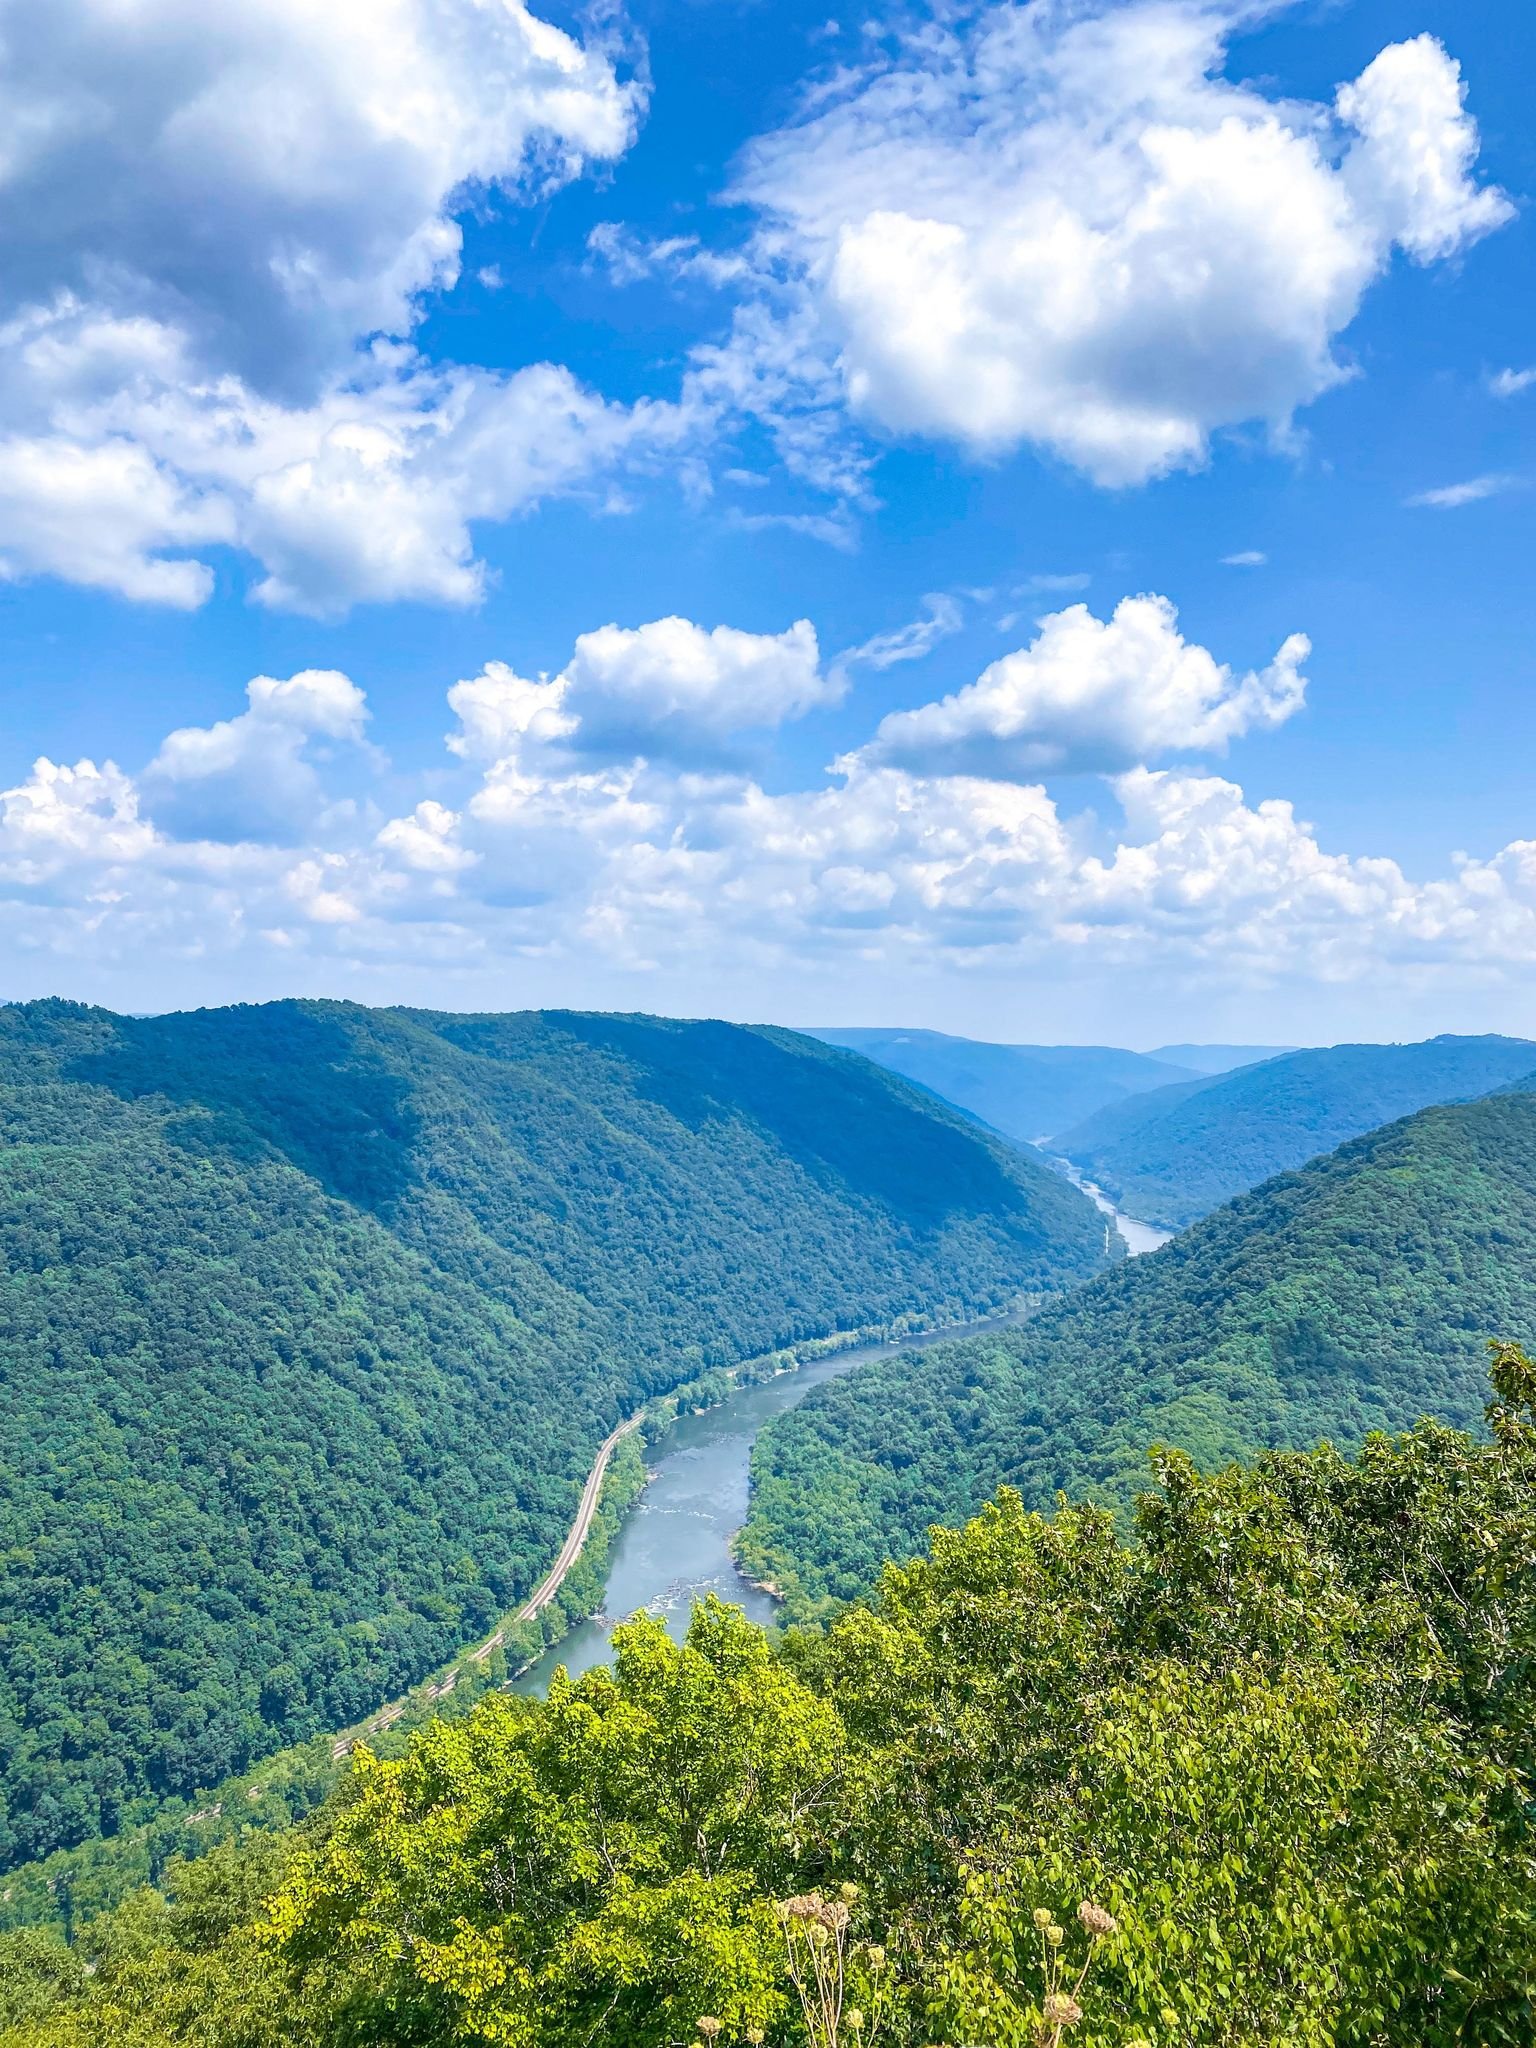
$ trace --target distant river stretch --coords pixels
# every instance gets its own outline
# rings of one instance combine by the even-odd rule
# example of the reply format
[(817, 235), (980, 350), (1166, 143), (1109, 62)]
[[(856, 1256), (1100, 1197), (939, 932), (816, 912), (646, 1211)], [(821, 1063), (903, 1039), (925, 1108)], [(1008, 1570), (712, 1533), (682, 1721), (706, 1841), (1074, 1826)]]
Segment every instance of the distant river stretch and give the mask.
[(1133, 1256), (1156, 1250), (1170, 1239), (1173, 1233), (1129, 1217), (1120, 1212), (1100, 1187), (1084, 1178), (1080, 1171), (1067, 1160), (1057, 1157), (1051, 1160), (1059, 1171), (1091, 1199), (1099, 1210), (1109, 1219)]
[[(654, 1474), (625, 1521), (615, 1542), (601, 1615), (575, 1628), (517, 1681), (517, 1690), (542, 1694), (560, 1664), (575, 1676), (608, 1659), (612, 1628), (640, 1609), (660, 1617), (674, 1637), (682, 1639), (694, 1603), (712, 1592), (744, 1608), (751, 1619), (766, 1624), (774, 1619), (775, 1601), (740, 1578), (730, 1556), (729, 1540), (747, 1517), (750, 1452), (758, 1431), (774, 1416), (796, 1406), (815, 1387), (877, 1357), (1001, 1325), (996, 1322), (837, 1353), (763, 1384), (742, 1388), (706, 1413), (681, 1417), (657, 1454)], [(1102, 1193), (1070, 1173), (1113, 1222), (1133, 1254), (1155, 1249), (1169, 1234), (1120, 1216)]]

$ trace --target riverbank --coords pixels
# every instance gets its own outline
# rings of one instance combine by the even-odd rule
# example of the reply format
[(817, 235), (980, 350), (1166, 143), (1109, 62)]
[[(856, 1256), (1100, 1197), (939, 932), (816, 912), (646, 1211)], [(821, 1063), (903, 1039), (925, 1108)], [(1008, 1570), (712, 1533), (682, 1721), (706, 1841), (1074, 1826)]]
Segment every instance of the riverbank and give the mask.
[[(854, 1368), (862, 1359), (1013, 1318), (953, 1318), (931, 1326), (915, 1315), (788, 1345), (687, 1383), (630, 1416), (609, 1435), (589, 1470), (572, 1524), (550, 1569), (523, 1602), (475, 1644), (349, 1729), (323, 1733), (260, 1760), (243, 1773), (189, 1799), (162, 1802), (152, 1816), (128, 1820), (120, 1831), (12, 1870), (0, 1888), (0, 1931), (45, 1924), (65, 1926), (107, 1910), (140, 1885), (156, 1883), (171, 1858), (195, 1859), (254, 1828), (283, 1828), (302, 1819), (332, 1790), (359, 1740), (384, 1757), (402, 1753), (415, 1729), (434, 1718), (460, 1719), (488, 1692), (509, 1685), (542, 1692), (541, 1674), (571, 1659), (589, 1627), (601, 1627), (604, 1652), (612, 1624), (590, 1623), (614, 1583), (628, 1583), (615, 1554), (640, 1499), (658, 1476), (646, 1469), (646, 1454), (670, 1456), (674, 1435), (716, 1421), (724, 1402), (764, 1397), (773, 1405), (789, 1405), (823, 1377)], [(748, 1592), (746, 1604), (763, 1619), (768, 1597)], [(743, 1589), (724, 1583), (710, 1588), (739, 1600)], [(646, 1605), (650, 1596), (641, 1590), (622, 1612)]]
[(1140, 1256), (1155, 1251), (1171, 1239), (1175, 1232), (1128, 1216), (1116, 1206), (1111, 1197), (1097, 1184), (1087, 1179), (1073, 1163), (1063, 1156), (1050, 1153), (1045, 1147), (1041, 1147), (1050, 1165), (1087, 1196), (1110, 1221), (1112, 1227), (1122, 1239), (1130, 1256)]
[[(766, 1420), (803, 1400), (813, 1387), (881, 1356), (1017, 1324), (1039, 1311), (1047, 1296), (1018, 1297), (1006, 1312), (882, 1334), (880, 1342), (852, 1332), (746, 1362), (734, 1371), (714, 1374), (652, 1407), (668, 1414), (662, 1427), (647, 1427), (647, 1449), (656, 1465), (616, 1541), (600, 1609), (551, 1646), (515, 1681), (520, 1689), (540, 1693), (560, 1664), (577, 1673), (606, 1658), (616, 1621), (641, 1610), (659, 1615), (680, 1636), (694, 1602), (712, 1594), (743, 1606), (753, 1620), (771, 1626), (783, 1595), (773, 1580), (755, 1580), (738, 1559), (735, 1540), (748, 1516), (751, 1445)], [(1062, 1160), (1058, 1167), (1073, 1177), (1120, 1234), (1131, 1257), (1157, 1249), (1169, 1235), (1126, 1217)]]
[(742, 1607), (752, 1620), (771, 1626), (776, 1616), (777, 1588), (754, 1585), (737, 1570), (731, 1541), (747, 1517), (750, 1450), (758, 1431), (772, 1416), (798, 1404), (814, 1387), (879, 1357), (1016, 1324), (1037, 1311), (1044, 1297), (1017, 1298), (1004, 1313), (959, 1319), (860, 1343), (854, 1333), (811, 1343), (743, 1363), (741, 1381), (705, 1402), (673, 1413), (647, 1445), (653, 1468), (615, 1543), (599, 1610), (581, 1622), (511, 1681), (518, 1691), (540, 1696), (561, 1666), (576, 1676), (609, 1658), (614, 1627), (641, 1610), (658, 1617), (681, 1639), (694, 1603), (713, 1595)]

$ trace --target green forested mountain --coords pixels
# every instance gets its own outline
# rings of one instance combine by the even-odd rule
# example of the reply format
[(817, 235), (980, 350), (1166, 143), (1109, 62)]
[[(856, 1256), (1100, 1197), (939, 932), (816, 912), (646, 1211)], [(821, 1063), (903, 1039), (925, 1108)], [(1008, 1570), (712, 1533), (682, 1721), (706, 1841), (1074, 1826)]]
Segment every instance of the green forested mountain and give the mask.
[(1023, 1327), (876, 1363), (821, 1388), (762, 1432), (754, 1451), (752, 1512), (740, 1549), (749, 1571), (780, 1583), (802, 1611), (863, 1591), (886, 1558), (916, 1553), (930, 1524), (961, 1522), (1006, 1481), (1033, 1506), (1048, 1506), (1057, 1490), (1123, 1504), (1141, 1482), (1149, 1446), (1169, 1443), (1211, 1465), (1277, 1445), (1358, 1444), (1369, 1430), (1403, 1427), (1425, 1413), (1468, 1426), (1479, 1414), (1485, 1339), (1536, 1331), (1536, 1094), (1509, 1093), (1421, 1112), (1231, 1202), (1153, 1254), (1125, 1264)]
[(1101, 1107), (1188, 1077), (1187, 1071), (1163, 1059), (1108, 1047), (1006, 1045), (970, 1040), (923, 1029), (817, 1029), (812, 1036), (857, 1052), (919, 1084), (1010, 1136), (1027, 1143), (1077, 1124)]
[(1525, 1078), (1536, 1069), (1536, 1042), (1511, 1038), (1444, 1036), (1414, 1045), (1350, 1045), (1304, 1050), (1221, 1075), (1185, 1082), (1104, 1109), (1057, 1137), (1053, 1144), (1133, 1216), (1176, 1230), (1234, 1195), (1363, 1133), (1431, 1104), (1469, 1099)]
[(229, 1844), (79, 1930), (72, 1948), (38, 1928), (0, 1938), (0, 2048), (762, 2048), (1530, 2048), (1536, 2022), (1536, 1368), (1501, 1346), (1486, 1437), (1427, 1423), (1402, 1438), (1373, 1437), (1355, 1461), (1323, 1448), (1205, 1477), (1170, 1453), (1126, 1543), (1102, 1509), (1032, 1515), (1007, 1491), (961, 1532), (937, 1532), (930, 1557), (885, 1573), (873, 1602), (775, 1648), (735, 1610), (713, 1600), (696, 1609), (684, 1646), (647, 1618), (617, 1632), (614, 1663), (535, 1702), (493, 1693), (457, 1724), (429, 1723), (398, 1761), (358, 1755), (348, 1782), (299, 1832)]
[(695, 1374), (792, 1340), (917, 1309), (959, 1316), (1088, 1272), (1101, 1255), (1102, 1229), (1088, 1203), (1047, 1171), (872, 1065), (781, 1031), (563, 1013), (468, 1018), (301, 1002), (137, 1020), (52, 1001), (0, 1012), (0, 1863), (125, 1825), (157, 1797), (212, 1784), (279, 1745), (349, 1721), (412, 1682), (523, 1596), (557, 1551), (597, 1442), (638, 1400)]

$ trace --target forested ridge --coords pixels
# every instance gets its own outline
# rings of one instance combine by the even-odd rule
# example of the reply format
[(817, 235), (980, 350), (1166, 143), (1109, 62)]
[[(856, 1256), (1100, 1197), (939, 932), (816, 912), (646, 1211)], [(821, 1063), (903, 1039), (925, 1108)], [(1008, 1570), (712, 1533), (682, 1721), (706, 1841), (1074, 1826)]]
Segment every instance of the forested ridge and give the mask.
[(912, 1312), (967, 1314), (1089, 1272), (1101, 1256), (1101, 1227), (1077, 1192), (891, 1075), (783, 1031), (565, 1013), (464, 1018), (306, 1002), (137, 1019), (52, 1001), (0, 1010), (0, 1859), (7, 1863), (113, 1828), (398, 1694), (523, 1597), (558, 1550), (597, 1443), (645, 1397), (780, 1343)]
[(1521, 1081), (1536, 1071), (1536, 1043), (1519, 1038), (1445, 1036), (1416, 1044), (1346, 1045), (1301, 1050), (1237, 1070), (1180, 1082), (1107, 1105), (1055, 1138), (1051, 1149), (1062, 1153), (1116, 1199), (1126, 1214), (1176, 1230), (1239, 1193), (1367, 1132), (1432, 1104), (1469, 1099)]
[(884, 1574), (872, 1601), (778, 1646), (717, 1600), (698, 1607), (683, 1646), (650, 1618), (617, 1632), (614, 1663), (535, 1702), (493, 1693), (459, 1721), (429, 1723), (397, 1761), (360, 1754), (346, 1783), (299, 1831), (232, 1842), (62, 1940), (48, 1929), (0, 1937), (0, 2048), (677, 2048), (1357, 2048), (1530, 2048), (1536, 2016), (1536, 1372), (1515, 1346), (1499, 1346), (1486, 1434), (1426, 1422), (1404, 1437), (1372, 1436), (1353, 1461), (1326, 1447), (1203, 1476), (1179, 1453), (1164, 1457), (1127, 1542), (1106, 1510), (1073, 1507), (1043, 1519), (1006, 1491), (963, 1531), (936, 1531), (930, 1556)]
[(1189, 1071), (1166, 1059), (1110, 1047), (997, 1044), (927, 1030), (841, 1028), (816, 1030), (813, 1036), (854, 1051), (902, 1075), (1025, 1144), (1077, 1124), (1102, 1106), (1191, 1077)]
[(779, 1586), (799, 1614), (863, 1592), (886, 1559), (919, 1551), (930, 1524), (964, 1521), (1005, 1481), (1042, 1508), (1060, 1491), (1124, 1506), (1140, 1484), (1151, 1445), (1174, 1444), (1211, 1466), (1277, 1445), (1358, 1444), (1369, 1430), (1405, 1427), (1425, 1414), (1470, 1427), (1480, 1411), (1484, 1342), (1499, 1333), (1536, 1331), (1536, 1094), (1506, 1093), (1420, 1112), (1231, 1202), (1153, 1254), (1124, 1264), (1022, 1327), (875, 1363), (821, 1388), (761, 1432), (754, 1449), (752, 1510), (738, 1549), (748, 1571)]

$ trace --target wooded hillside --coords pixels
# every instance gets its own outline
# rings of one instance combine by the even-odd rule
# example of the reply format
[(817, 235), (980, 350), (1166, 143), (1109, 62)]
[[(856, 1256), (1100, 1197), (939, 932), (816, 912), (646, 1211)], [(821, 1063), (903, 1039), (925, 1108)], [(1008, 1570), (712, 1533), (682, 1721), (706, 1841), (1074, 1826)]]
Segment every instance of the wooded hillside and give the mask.
[(962, 1118), (866, 1062), (780, 1031), (567, 1013), (465, 1018), (299, 1002), (140, 1020), (55, 1002), (0, 1009), (0, 1863), (129, 1824), (159, 1797), (213, 1784), (275, 1747), (351, 1721), (419, 1678), (524, 1596), (557, 1552), (597, 1443), (648, 1394), (783, 1342), (918, 1310), (959, 1317), (1091, 1271), (1102, 1255), (1102, 1226), (1078, 1193)]
[(1281, 1445), (1358, 1444), (1370, 1430), (1404, 1428), (1425, 1413), (1467, 1427), (1480, 1415), (1485, 1341), (1503, 1332), (1536, 1333), (1536, 1094), (1511, 1093), (1421, 1112), (1231, 1202), (1156, 1252), (1123, 1265), (1025, 1326), (874, 1363), (816, 1392), (761, 1433), (754, 1451), (752, 1513), (740, 1547), (748, 1569), (785, 1587), (799, 1612), (867, 1588), (885, 1559), (919, 1551), (930, 1523), (960, 1523), (1003, 1482), (1018, 1486), (1030, 1506), (1049, 1507), (1058, 1489), (1123, 1506), (1143, 1482), (1149, 1446), (1176, 1445), (1209, 1466)]

